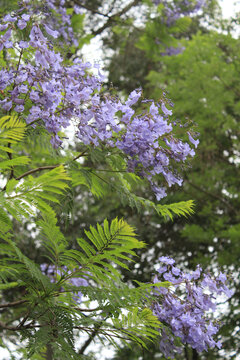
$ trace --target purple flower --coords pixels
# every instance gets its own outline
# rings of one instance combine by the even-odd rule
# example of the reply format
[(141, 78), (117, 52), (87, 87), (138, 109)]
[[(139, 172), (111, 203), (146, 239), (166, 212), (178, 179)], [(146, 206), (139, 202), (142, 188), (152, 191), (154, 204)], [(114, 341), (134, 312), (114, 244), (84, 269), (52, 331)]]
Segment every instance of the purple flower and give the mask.
[(24, 111), (24, 106), (22, 105), (18, 105), (13, 109), (17, 112), (19, 112), (19, 113)]
[(157, 272), (161, 274), (167, 271), (167, 266), (163, 266), (159, 268), (158, 267)]
[(177, 278), (174, 278), (172, 274), (169, 272), (168, 273), (164, 273), (163, 276), (164, 280), (174, 283), (175, 283), (176, 279)]
[(177, 47), (168, 47), (165, 51), (161, 53), (161, 55), (166, 56), (171, 56), (181, 54), (185, 49), (185, 47), (181, 46)]
[[(206, 351), (210, 348), (221, 347), (221, 343), (214, 340), (213, 336), (218, 332), (219, 328), (217, 324), (213, 323), (209, 314), (209, 310), (215, 311), (216, 305), (214, 301), (216, 296), (223, 294), (229, 296), (231, 292), (226, 285), (222, 286), (220, 279), (225, 282), (225, 276), (221, 272), (218, 277), (214, 278), (208, 274), (204, 274), (200, 266), (191, 274), (183, 273), (173, 265), (174, 261), (168, 257), (161, 257), (160, 260), (168, 265), (168, 272), (165, 271), (166, 265), (162, 270), (158, 271), (159, 276), (173, 284), (169, 288), (158, 287), (154, 287), (154, 294), (160, 298), (158, 303), (156, 299), (153, 304), (153, 311), (160, 321), (168, 326), (168, 332), (162, 332), (160, 344), (160, 348), (164, 355), (173, 358), (175, 353), (181, 350), (173, 347), (174, 337), (180, 338), (182, 344), (188, 344), (199, 352)], [(162, 280), (155, 276), (153, 283), (156, 284)], [(173, 273), (177, 278), (173, 277)], [(165, 289), (164, 293), (161, 289)]]
[(7, 40), (4, 45), (6, 49), (7, 48), (12, 48), (13, 46), (13, 45), (12, 41), (9, 41)]
[(171, 270), (172, 272), (175, 276), (179, 276), (181, 272), (180, 269), (177, 268), (173, 266)]
[(29, 45), (26, 41), (22, 41), (22, 39), (19, 43), (19, 47), (23, 49), (24, 49), (29, 47)]
[(43, 68), (47, 68), (47, 69), (49, 68), (49, 64), (45, 56), (45, 54), (38, 50), (37, 50), (35, 54), (35, 58), (36, 64), (41, 65), (42, 65)]
[(8, 111), (12, 108), (12, 101), (7, 101), (6, 103), (6, 100), (3, 100), (2, 107), (3, 110)]
[(0, 25), (0, 31), (3, 31), (7, 29), (8, 28), (8, 24), (2, 25), (1, 23)]
[(76, 5), (74, 5), (73, 9), (74, 7), (74, 12), (77, 14), (82, 14), (82, 10), (80, 6)]
[(134, 104), (138, 101), (141, 96), (142, 95), (141, 90), (135, 90), (131, 92), (129, 96), (127, 102), (126, 100), (126, 105), (129, 106), (133, 105)]
[(12, 31), (12, 29), (8, 29), (2, 37), (2, 39), (6, 41), (7, 40), (11, 37)]
[(42, 49), (46, 49), (47, 51), (47, 45), (46, 47), (47, 40), (43, 35), (39, 27), (35, 25), (34, 24), (30, 32), (30, 45), (36, 48)]
[(28, 86), (26, 85), (22, 85), (18, 86), (18, 91), (21, 93), (27, 93), (28, 91)]
[(175, 262), (175, 260), (171, 258), (164, 256), (163, 256), (159, 258), (159, 261), (164, 263), (168, 265), (173, 265)]
[(224, 284), (227, 280), (227, 279), (226, 275), (221, 272), (220, 271), (219, 277), (218, 275), (217, 280)]
[(24, 21), (28, 22), (30, 19), (30, 15), (28, 14), (24, 14), (21, 16)]
[(50, 28), (45, 24), (44, 25), (45, 29), (47, 33), (55, 38), (57, 38), (59, 35), (58, 31), (55, 31)]
[(27, 22), (21, 19), (19, 19), (17, 23), (17, 26), (20, 27), (18, 28), (22, 30), (23, 29), (27, 26)]
[(163, 198), (167, 196), (166, 189), (165, 187), (159, 187), (155, 185), (152, 185), (152, 190), (154, 191), (157, 201), (159, 201)]
[(199, 143), (199, 140), (194, 140), (189, 132), (188, 133), (189, 140), (193, 145), (194, 143), (194, 145), (196, 149)]
[(15, 22), (17, 19), (17, 17), (13, 17), (9, 14), (8, 14), (4, 16), (3, 21), (6, 22)]
[(161, 107), (164, 114), (168, 116), (171, 115), (172, 115), (172, 110), (168, 110), (166, 107), (164, 102), (162, 102)]

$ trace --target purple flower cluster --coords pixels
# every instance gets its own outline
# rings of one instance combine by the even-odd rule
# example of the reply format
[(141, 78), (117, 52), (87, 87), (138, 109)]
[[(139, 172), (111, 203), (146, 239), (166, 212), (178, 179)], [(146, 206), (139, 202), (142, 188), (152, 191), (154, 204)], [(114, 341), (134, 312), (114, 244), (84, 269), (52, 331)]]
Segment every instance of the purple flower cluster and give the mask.
[[(53, 284), (56, 280), (56, 275), (63, 275), (61, 274), (67, 275), (71, 273), (67, 268), (68, 267), (64, 266), (60, 269), (56, 270), (56, 269), (55, 265), (52, 265), (44, 263), (40, 265), (40, 267), (41, 271), (50, 278), (50, 280)], [(75, 277), (69, 279), (69, 283), (74, 286), (78, 287), (83, 286), (87, 286), (89, 285), (87, 280), (83, 278), (79, 278)], [(80, 291), (74, 291), (74, 293), (73, 300), (77, 302), (77, 303), (81, 303), (82, 299), (82, 292)]]
[[(11, 46), (18, 52), (20, 51), (18, 66), (0, 69), (0, 105), (3, 111), (8, 112), (15, 111), (31, 125), (42, 124), (48, 132), (52, 135), (51, 142), (54, 147), (60, 146), (62, 142), (58, 135), (60, 130), (69, 126), (73, 120), (77, 127), (77, 138), (86, 145), (97, 146), (101, 143), (110, 148), (117, 148), (122, 151), (128, 164), (128, 170), (148, 179), (158, 200), (166, 196), (166, 186), (159, 187), (155, 179), (157, 175), (162, 174), (165, 183), (169, 186), (176, 184), (181, 185), (183, 180), (173, 171), (172, 164), (186, 161), (189, 155), (194, 156), (195, 152), (188, 144), (175, 137), (173, 131), (173, 124), (169, 121), (173, 111), (166, 108), (169, 102), (164, 96), (157, 104), (152, 100), (141, 100), (143, 92), (139, 89), (133, 91), (125, 102), (116, 97), (109, 95), (103, 97), (101, 93), (103, 77), (98, 68), (98, 76), (94, 76), (89, 73), (90, 64), (77, 59), (70, 65), (65, 65), (59, 52), (55, 52), (52, 42), (44, 35), (43, 31), (55, 39), (59, 33), (45, 24), (40, 25), (33, 21), (32, 17), (22, 13), (15, 16), (8, 15), (4, 17), (1, 25), (5, 32), (2, 36), (2, 47), (7, 48)], [(15, 21), (20, 29), (31, 20), (29, 28), (29, 39), (14, 42), (12, 38), (12, 25)], [(35, 62), (26, 60), (25, 53), (30, 52)], [(198, 141), (194, 139), (189, 131), (189, 140), (196, 147)], [(142, 111), (137, 110), (137, 104), (141, 103)]]
[(18, 12), (26, 11), (40, 24), (44, 24), (45, 29), (47, 33), (55, 38), (60, 38), (59, 45), (77, 46), (78, 42), (72, 27), (71, 22), (72, 15), (77, 14), (81, 14), (81, 8), (77, 5), (73, 5), (73, 13), (69, 14), (67, 11), (67, 7), (65, 7), (67, 0), (44, 0), (39, 2), (30, 0), (22, 0), (20, 8)]
[(174, 56), (182, 53), (185, 49), (185, 47), (181, 46), (177, 47), (168, 47), (165, 51), (160, 54), (163, 56)]
[(159, 5), (160, 3), (164, 5), (164, 14), (165, 18), (163, 19), (166, 23), (169, 26), (173, 25), (181, 16), (188, 16), (199, 11), (204, 5), (205, 7), (206, 0), (195, 0), (197, 1), (181, 0), (176, 2), (172, 2), (167, 0), (153, 0), (153, 1), (155, 5)]
[(169, 287), (156, 287), (155, 289), (160, 301), (153, 304), (153, 311), (160, 321), (168, 327), (161, 329), (161, 333), (160, 349), (166, 357), (174, 358), (174, 353), (183, 351), (180, 347), (175, 345), (175, 339), (179, 337), (183, 344), (188, 344), (199, 352), (206, 351), (210, 348), (216, 347), (221, 348), (221, 342), (213, 340), (213, 336), (218, 332), (219, 326), (217, 323), (211, 320), (210, 311), (215, 311), (216, 307), (215, 299), (217, 295), (224, 295), (230, 298), (233, 293), (226, 285), (227, 279), (225, 274), (221, 273), (216, 277), (211, 276), (209, 273), (205, 273), (199, 265), (193, 273), (183, 273), (179, 268), (175, 266), (175, 261), (168, 257), (159, 257), (162, 263), (161, 267), (157, 270), (159, 274), (154, 279), (154, 283), (162, 281), (169, 281), (172, 285)]

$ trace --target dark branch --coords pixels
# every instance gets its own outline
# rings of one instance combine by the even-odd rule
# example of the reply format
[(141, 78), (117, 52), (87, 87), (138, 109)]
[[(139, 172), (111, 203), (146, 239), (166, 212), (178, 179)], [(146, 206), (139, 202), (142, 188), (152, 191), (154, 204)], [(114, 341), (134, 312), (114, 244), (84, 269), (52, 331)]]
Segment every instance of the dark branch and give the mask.
[[(11, 180), (14, 176), (14, 170), (12, 166), (11, 168), (10, 175), (9, 176), (9, 180)], [(12, 153), (11, 152), (7, 152), (9, 159), (10, 160), (12, 160)], [(10, 150), (11, 146), (11, 143), (8, 143), (8, 147)]]
[[(15, 179), (18, 180), (19, 180), (31, 174), (41, 171), (45, 170), (54, 169), (61, 165), (62, 164), (58, 164), (56, 165), (49, 165), (43, 166), (33, 169), (30, 170), (24, 173)], [(74, 158), (71, 160), (74, 161), (78, 159), (83, 156), (85, 156), (85, 153), (88, 151), (86, 150), (85, 150)], [(6, 188), (7, 183), (2, 190), (3, 191), (7, 190), (6, 189)], [(63, 164), (63, 165), (67, 165), (65, 164)]]
[(10, 303), (0, 304), (0, 308), (14, 307), (24, 303), (28, 301), (26, 300), (20, 300), (18, 301), (12, 302)]
[(81, 1), (77, 0), (74, 0), (74, 3), (79, 6), (93, 13), (93, 14), (97, 14), (104, 17), (110, 18), (111, 17), (107, 14), (105, 14), (99, 11), (93, 9), (87, 5), (86, 4), (82, 4)]
[(0, 328), (8, 330), (13, 330), (14, 331), (19, 330), (14, 326), (9, 326), (5, 324), (0, 321)]
[(106, 28), (110, 27), (113, 23), (117, 21), (117, 18), (123, 15), (128, 12), (131, 8), (137, 5), (142, 1), (139, 0), (134, 0), (123, 8), (123, 9), (109, 17), (105, 24), (100, 27), (100, 28), (95, 31), (93, 31), (93, 35), (95, 36), (101, 34)]
[(101, 310), (101, 308), (99, 307), (92, 309), (86, 309), (75, 307), (74, 306), (74, 310), (82, 312), (92, 312)]
[(36, 172), (45, 170), (49, 169), (53, 169), (61, 165), (58, 164), (56, 165), (49, 165), (40, 167), (33, 169), (30, 170), (24, 173), (15, 179), (18, 180), (19, 180), (31, 174), (36, 173)]
[(198, 190), (204, 193), (209, 196), (218, 200), (221, 202), (235, 213), (236, 213), (236, 212), (235, 208), (224, 199), (220, 196), (209, 192), (201, 187), (194, 184), (188, 180), (187, 179), (188, 184)]
[(78, 353), (80, 355), (82, 355), (86, 349), (90, 344), (96, 336), (97, 335), (102, 324), (100, 323), (101, 324), (97, 324), (94, 328), (93, 332), (80, 349)]
[(82, 355), (86, 349), (94, 339), (97, 335), (99, 333), (100, 329), (103, 324), (103, 323), (107, 318), (107, 316), (104, 320), (94, 326), (93, 331), (92, 333), (80, 349), (78, 353), (80, 355)]
[(40, 325), (30, 324), (18, 326), (9, 326), (0, 321), (0, 328), (13, 331), (20, 331), (26, 329), (35, 328), (39, 328), (44, 326), (48, 326), (46, 325)]

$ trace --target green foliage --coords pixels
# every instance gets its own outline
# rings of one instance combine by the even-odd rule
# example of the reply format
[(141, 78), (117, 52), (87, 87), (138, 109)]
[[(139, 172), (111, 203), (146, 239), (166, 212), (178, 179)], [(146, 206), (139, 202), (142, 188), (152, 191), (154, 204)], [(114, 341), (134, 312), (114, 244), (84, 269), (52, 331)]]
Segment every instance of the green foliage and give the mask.
[[(0, 136), (1, 144), (6, 144), (11, 143), (15, 144), (17, 142), (22, 140), (24, 136), (26, 129), (26, 124), (14, 116), (5, 116), (0, 119)], [(1, 146), (1, 150), (9, 152), (9, 148), (2, 148)]]
[(115, 280), (121, 276), (118, 270), (112, 265), (114, 264), (124, 268), (129, 269), (124, 261), (132, 261), (131, 257), (136, 255), (133, 249), (143, 248), (144, 243), (139, 241), (135, 238), (136, 235), (132, 227), (131, 227), (125, 222), (116, 218), (112, 221), (110, 226), (106, 218), (102, 227), (97, 223), (97, 229), (91, 226), (89, 231), (85, 231), (89, 241), (88, 242), (84, 239), (76, 239), (81, 249), (81, 253), (79, 253), (74, 250), (67, 250), (59, 257), (63, 261), (71, 261), (71, 264), (76, 264), (76, 266), (81, 266), (80, 270), (76, 270), (84, 273), (89, 272), (89, 276), (96, 281), (102, 282), (104, 284), (109, 282), (108, 277)]
[(159, 332), (158, 330), (161, 325), (157, 318), (153, 315), (151, 310), (146, 308), (139, 312), (139, 308), (134, 308), (129, 311), (127, 315), (122, 314), (119, 318), (113, 320), (114, 326), (118, 329), (122, 329), (123, 333), (126, 333), (130, 340), (134, 341), (142, 346), (142, 347), (147, 348), (145, 342), (138, 336), (135, 334), (140, 334), (145, 337), (145, 341), (155, 339), (156, 336), (158, 336)]
[[(223, 356), (215, 350), (203, 355), (192, 354), (189, 350), (189, 358), (206, 359), (221, 359), (228, 356), (228, 352), (233, 351), (233, 358), (239, 351), (239, 339), (236, 326), (240, 324), (235, 314), (239, 309), (239, 280), (236, 276), (239, 272), (239, 242), (236, 237), (239, 232), (239, 191), (240, 187), (239, 178), (239, 86), (238, 77), (240, 60), (239, 55), (239, 40), (234, 38), (230, 33), (226, 35), (205, 29), (196, 34), (190, 28), (181, 44), (185, 47), (185, 52), (176, 56), (165, 56), (156, 61), (152, 61), (150, 44), (141, 43), (142, 47), (141, 63), (138, 69), (138, 53), (132, 51), (133, 43), (125, 49), (129, 60), (124, 68), (122, 58), (123, 50), (113, 57), (110, 66), (110, 76), (112, 76), (115, 64), (122, 63), (117, 75), (125, 79), (117, 85), (124, 90), (127, 83), (130, 87), (141, 71), (145, 70), (145, 87), (149, 98), (160, 99), (165, 88), (174, 104), (174, 111), (178, 119), (186, 118), (189, 123), (196, 124), (196, 129), (200, 134), (200, 143), (197, 151), (197, 155), (185, 173), (183, 187), (175, 193), (171, 193), (168, 198), (168, 202), (179, 204), (188, 197), (194, 200), (194, 212), (189, 221), (176, 218), (173, 226), (171, 222), (164, 222), (155, 215), (149, 211), (142, 215), (137, 216), (130, 211), (126, 212), (149, 245), (145, 255), (148, 261), (144, 261), (136, 272), (137, 279), (141, 279), (151, 270), (151, 266), (161, 254), (170, 255), (193, 267), (199, 264), (213, 271), (218, 263), (227, 269), (227, 265), (232, 266), (232, 283), (236, 290), (236, 294), (231, 301), (231, 305), (222, 316), (222, 323), (226, 324), (222, 329), (225, 352)], [(149, 357), (158, 356), (158, 348)], [(136, 66), (129, 69), (128, 65), (135, 62)], [(128, 352), (126, 359), (131, 357)]]
[[(0, 195), (2, 205), (1, 216), (0, 220), (5, 226), (9, 225), (5, 211), (11, 214), (16, 220), (21, 221), (24, 217), (29, 218), (29, 216), (34, 216), (38, 211), (46, 211), (50, 212), (51, 208), (48, 202), (59, 203), (58, 196), (61, 195), (68, 186), (66, 182), (69, 179), (62, 165), (52, 170), (44, 174), (37, 177), (33, 177), (29, 175), (25, 177), (23, 181), (15, 179), (12, 179), (7, 182), (6, 191)], [(19, 160), (20, 164), (23, 165), (25, 164)]]
[[(99, 326), (99, 334), (115, 344), (114, 337), (123, 337), (125, 343), (133, 340), (144, 347), (147, 340), (153, 340), (158, 334), (157, 330), (161, 325), (149, 308), (139, 309), (151, 301), (151, 289), (143, 284), (131, 289), (121, 281), (121, 275), (116, 266), (127, 268), (126, 261), (132, 261), (131, 257), (135, 255), (134, 249), (142, 248), (144, 244), (137, 240), (133, 228), (122, 220), (114, 219), (110, 225), (106, 219), (103, 226), (97, 225), (97, 228), (90, 227), (90, 231), (86, 231), (88, 240), (78, 239), (80, 250), (67, 249), (67, 243), (57, 224), (53, 212), (43, 215), (43, 219), (38, 222), (38, 226), (42, 229), (43, 243), (47, 251), (46, 255), (61, 272), (57, 282), (52, 283), (49, 278), (42, 273), (37, 265), (22, 253), (14, 241), (6, 238), (5, 243), (1, 248), (2, 254), (0, 264), (2, 269), (13, 266), (14, 271), (4, 274), (1, 290), (6, 291), (18, 286), (25, 289), (25, 296), (22, 300), (22, 310), (27, 311), (25, 316), (14, 329), (22, 334), (22, 339), (28, 341), (27, 347), (28, 351), (27, 358), (31, 358), (49, 346), (49, 339), (54, 339), (54, 345), (50, 348), (56, 358), (61, 353), (61, 359), (69, 358), (76, 359), (77, 355), (74, 349), (73, 329), (83, 328), (93, 331), (95, 326)], [(85, 318), (74, 302), (69, 293), (81, 289), (88, 298), (87, 302), (98, 299), (100, 307), (89, 316)], [(72, 286), (70, 280), (79, 276), (88, 278), (91, 282), (88, 287)], [(95, 316), (100, 315), (99, 311), (113, 321), (96, 321)], [(121, 315), (121, 309), (128, 309), (128, 316)], [(36, 321), (40, 326), (35, 327)], [(66, 266), (70, 271), (64, 270)]]
[[(120, 200), (124, 206), (129, 206), (140, 213), (146, 209), (151, 211), (155, 211), (158, 215), (163, 216), (165, 219), (170, 218), (172, 221), (174, 216), (188, 216), (193, 214), (194, 203), (192, 200), (171, 204), (157, 204), (141, 196), (138, 196), (134, 191), (137, 185), (139, 186), (148, 186), (136, 174), (127, 172), (127, 168), (126, 163), (119, 153), (110, 156), (105, 160), (105, 153), (97, 150), (91, 150), (90, 155), (94, 165), (91, 167), (76, 165), (71, 169), (72, 185), (75, 187), (83, 185), (89, 189), (93, 195), (99, 198), (103, 198), (109, 195), (110, 190), (113, 195), (117, 193)], [(98, 163), (103, 164), (104, 169), (98, 168)], [(106, 166), (104, 163), (106, 161)]]

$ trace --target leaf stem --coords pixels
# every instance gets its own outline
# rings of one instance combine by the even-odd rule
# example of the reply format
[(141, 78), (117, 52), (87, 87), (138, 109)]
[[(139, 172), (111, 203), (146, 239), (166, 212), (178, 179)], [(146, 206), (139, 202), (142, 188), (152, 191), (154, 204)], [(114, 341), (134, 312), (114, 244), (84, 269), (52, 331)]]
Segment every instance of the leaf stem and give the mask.
[(0, 304), (0, 308), (14, 307), (22, 304), (28, 301), (26, 300), (21, 300), (13, 302), (2, 304)]

